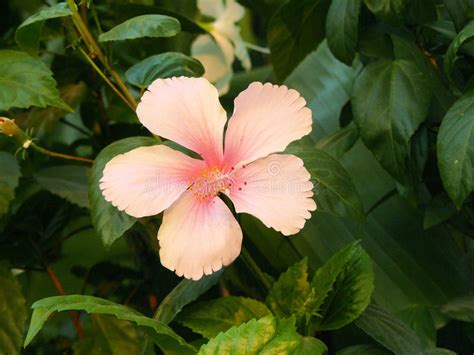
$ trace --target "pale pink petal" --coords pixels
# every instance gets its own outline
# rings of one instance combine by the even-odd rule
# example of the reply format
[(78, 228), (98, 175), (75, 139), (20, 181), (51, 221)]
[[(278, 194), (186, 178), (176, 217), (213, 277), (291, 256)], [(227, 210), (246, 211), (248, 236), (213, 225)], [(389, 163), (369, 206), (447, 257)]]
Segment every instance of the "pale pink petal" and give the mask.
[(269, 83), (263, 84), (255, 81), (235, 99), (234, 112), (229, 122), (225, 140), (225, 163), (228, 169), (238, 163), (247, 163), (266, 156), (271, 153), (283, 151), (290, 143), (310, 133), (312, 126), (311, 110), (305, 107), (306, 102), (296, 90), (289, 89), (285, 86), (277, 86)]
[(160, 257), (162, 265), (179, 275), (189, 279), (198, 280), (205, 274), (207, 275), (218, 270), (223, 266), (230, 264), (240, 254), (242, 239), (242, 230), (229, 209), (221, 199), (217, 197), (210, 201), (199, 202), (191, 192), (185, 192), (171, 207), (164, 212), (163, 221), (158, 234), (158, 238), (160, 246)]
[(105, 199), (110, 202), (121, 211), (138, 218), (140, 217), (156, 215), (170, 206), (188, 187), (198, 172), (206, 167), (205, 162), (191, 158), (182, 153), (163, 145), (136, 148), (124, 154), (117, 155), (106, 164), (100, 183), (100, 188)]
[(233, 184), (229, 194), (237, 213), (248, 213), (260, 219), (267, 227), (271, 227), (285, 235), (291, 235), (297, 233), (304, 227), (306, 220), (311, 217), (310, 211), (316, 210), (316, 205), (313, 199), (311, 176), (304, 166), (301, 159), (293, 155), (283, 155), (273, 154), (242, 167), (231, 175)]
[(216, 166), (221, 163), (223, 152), (223, 130), (227, 119), (226, 114), (219, 102), (217, 89), (204, 78), (175, 77), (168, 79), (157, 79), (149, 86), (137, 108), (137, 114), (142, 124), (153, 133), (173, 141), (200, 154), (210, 166)]

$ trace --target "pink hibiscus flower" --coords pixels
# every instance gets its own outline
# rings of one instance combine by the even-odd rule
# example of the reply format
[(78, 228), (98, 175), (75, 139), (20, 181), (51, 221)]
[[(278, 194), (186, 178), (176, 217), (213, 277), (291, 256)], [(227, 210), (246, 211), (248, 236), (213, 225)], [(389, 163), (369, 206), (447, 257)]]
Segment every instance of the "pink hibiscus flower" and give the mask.
[[(222, 193), (229, 197), (238, 213), (248, 213), (258, 218), (266, 225), (286, 235), (294, 234), (301, 230), (316, 208), (309, 174), (300, 158), (293, 155), (272, 153), (284, 151), (288, 144), (310, 133), (312, 125), (311, 111), (305, 107), (306, 103), (297, 91), (283, 86), (254, 82), (235, 99), (234, 113), (228, 121), (226, 114), (219, 102), (217, 90), (206, 79), (180, 77), (153, 81), (137, 108), (137, 114), (142, 124), (154, 134), (173, 141), (199, 154), (203, 160), (192, 158), (165, 145), (141, 147), (115, 157), (106, 164), (100, 185), (104, 198), (121, 211), (138, 218), (164, 213), (158, 235), (161, 264), (181, 276), (196, 280), (229, 264), (241, 253), (242, 230), (228, 206), (218, 196)], [(224, 127), (228, 123), (227, 129), (224, 142)]]

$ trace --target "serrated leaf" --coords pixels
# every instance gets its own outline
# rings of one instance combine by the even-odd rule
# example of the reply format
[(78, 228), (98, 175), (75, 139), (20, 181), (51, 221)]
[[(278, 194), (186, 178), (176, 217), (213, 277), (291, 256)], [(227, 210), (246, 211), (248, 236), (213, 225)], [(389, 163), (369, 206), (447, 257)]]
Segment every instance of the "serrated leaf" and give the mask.
[(333, 0), (330, 5), (326, 20), (326, 26), (327, 42), (329, 47), (336, 58), (348, 65), (351, 65), (355, 57), (358, 40), (358, 35), (359, 11), (361, 4), (361, 0)]
[(32, 306), (33, 312), (29, 329), (24, 344), (25, 347), (29, 344), (41, 329), (51, 314), (57, 311), (82, 310), (91, 313), (106, 314), (113, 315), (119, 319), (131, 322), (145, 331), (148, 336), (166, 353), (175, 354), (194, 354), (196, 350), (177, 334), (167, 325), (156, 320), (146, 317), (140, 313), (130, 308), (98, 297), (78, 295), (69, 295), (67, 296), (57, 296), (45, 298), (35, 302)]
[(15, 35), (15, 40), (23, 49), (31, 54), (37, 54), (39, 47), (39, 43), (41, 34), (45, 21), (50, 19), (70, 16), (71, 12), (66, 2), (63, 2), (43, 9), (29, 17), (17, 28)]
[(0, 110), (6, 111), (12, 108), (27, 108), (31, 106), (37, 106), (41, 107), (54, 106), (70, 112), (72, 109), (60, 98), (59, 93), (56, 87), (56, 81), (52, 78), (52, 73), (41, 60), (31, 57), (24, 52), (9, 50), (0, 50)]
[(0, 181), (0, 216), (8, 211), (9, 205), (13, 199), (15, 195), (15, 190), (18, 185), (20, 176), (21, 176), (20, 167), (15, 157), (8, 153), (4, 152), (0, 152), (0, 164), (1, 168)]
[(151, 14), (153, 15), (143, 15), (132, 18), (116, 26), (99, 36), (99, 42), (103, 42), (112, 41), (132, 39), (147, 37), (171, 37), (177, 34), (181, 29), (179, 21), (175, 18), (168, 16)]
[(288, 270), (281, 274), (278, 280), (274, 283), (267, 296), (266, 302), (275, 316), (282, 318), (289, 317), (293, 315), (299, 315), (305, 312), (305, 304), (311, 292), (311, 288), (308, 279), (308, 261), (306, 257), (305, 259), (288, 268)]
[(407, 0), (364, 0), (365, 3), (369, 10), (384, 21), (393, 22), (399, 20), (407, 5)]
[(87, 208), (89, 207), (88, 198), (88, 176), (90, 172), (90, 168), (84, 166), (70, 165), (63, 165), (61, 166), (51, 167), (40, 170), (34, 176), (42, 188), (67, 200), (78, 205), (78, 206)]
[(90, 318), (91, 326), (85, 334), (84, 338), (79, 340), (73, 345), (74, 355), (119, 355), (124, 354), (131, 355), (140, 353), (140, 341), (136, 328), (129, 322), (118, 319), (111, 316), (98, 314), (93, 314)]
[(20, 354), (21, 347), (23, 339), (23, 333), (27, 316), (25, 304), (26, 302), (19, 283), (4, 264), (0, 264), (0, 353), (13, 355)]
[(474, 189), (474, 91), (471, 91), (456, 101), (444, 117), (440, 127), (437, 139), (437, 147), (438, 165), (442, 181), (447, 193), (454, 202), (457, 208), (461, 208), (463, 202), (466, 198)]
[(366, 145), (374, 154), (386, 170), (397, 180), (402, 184), (409, 185), (410, 181), (409, 168), (410, 140), (420, 124), (424, 121), (428, 113), (431, 97), (431, 83), (425, 60), (418, 48), (412, 44), (397, 37), (392, 37), (394, 43), (396, 59), (392, 60), (382, 59), (367, 65), (355, 82), (352, 103), (355, 121), (362, 139)]
[(448, 316), (448, 317), (466, 322), (474, 322), (474, 295), (469, 295), (467, 296), (463, 296), (452, 300), (446, 304), (442, 306), (441, 311), (444, 315)]
[(315, 180), (314, 186), (315, 199), (318, 205), (318, 210), (337, 216), (350, 217), (358, 221), (362, 221), (365, 217), (362, 204), (359, 196), (349, 174), (337, 160), (327, 153), (319, 149), (308, 147), (304, 147), (300, 144), (293, 144), (286, 151), (303, 159), (305, 167), (310, 173), (313, 180)]
[(338, 329), (358, 318), (364, 311), (370, 302), (374, 286), (374, 276), (370, 258), (361, 246), (356, 242), (351, 244), (334, 255), (322, 266), (317, 270), (311, 282), (314, 293), (312, 303), (312, 311), (320, 317), (315, 325), (318, 330), (329, 330)]
[(199, 281), (184, 279), (163, 299), (155, 313), (154, 318), (166, 324), (170, 323), (181, 310), (188, 304), (192, 302), (207, 291), (218, 282), (222, 274), (223, 270), (220, 270), (212, 274), (203, 276)]
[(258, 320), (254, 319), (239, 326), (234, 326), (227, 331), (218, 335), (200, 348), (198, 354), (202, 355), (221, 354), (293, 354), (300, 344), (301, 340), (301, 336), (296, 331), (293, 319), (279, 320), (270, 315)]
[(302, 60), (325, 38), (325, 18), (329, 5), (329, 0), (290, 0), (282, 5), (274, 14), (269, 23), (267, 34), (268, 41), (275, 73), (278, 80), (283, 81)]
[(130, 67), (125, 74), (128, 82), (141, 88), (147, 88), (155, 79), (162, 78), (169, 78), (174, 76), (201, 77), (204, 73), (204, 69), (201, 63), (197, 60), (181, 53), (173, 52), (169, 52), (151, 56)]
[(93, 225), (103, 241), (104, 245), (109, 246), (116, 240), (122, 236), (124, 232), (131, 228), (136, 221), (136, 219), (117, 209), (110, 203), (105, 200), (99, 187), (99, 182), (102, 177), (105, 166), (114, 156), (121, 154), (142, 146), (149, 146), (159, 144), (159, 141), (150, 137), (132, 137), (117, 141), (104, 148), (95, 159), (89, 178), (89, 192), (88, 194)]
[(177, 321), (181, 323), (195, 332), (202, 335), (206, 338), (210, 339), (216, 336), (221, 332), (225, 332), (232, 327), (249, 321), (255, 318), (261, 318), (271, 313), (269, 309), (262, 303), (256, 300), (248, 298), (232, 296), (228, 296), (205, 302), (198, 303), (186, 309), (177, 317)]

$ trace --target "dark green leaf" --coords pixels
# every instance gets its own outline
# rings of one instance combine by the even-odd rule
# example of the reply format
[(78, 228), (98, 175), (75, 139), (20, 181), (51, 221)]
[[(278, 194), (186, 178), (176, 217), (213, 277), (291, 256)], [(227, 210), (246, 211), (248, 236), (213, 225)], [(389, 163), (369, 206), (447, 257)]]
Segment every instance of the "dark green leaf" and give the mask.
[(315, 146), (317, 148), (325, 151), (334, 157), (339, 158), (343, 156), (346, 152), (352, 148), (357, 141), (359, 137), (358, 129), (352, 121), (349, 125), (333, 133), (326, 136), (322, 139), (317, 142)]
[(4, 264), (0, 264), (0, 345), (0, 353), (15, 355), (20, 353), (27, 314), (25, 304), (25, 300), (19, 283)]
[(8, 153), (4, 152), (0, 152), (0, 165), (2, 171), (0, 175), (0, 215), (5, 214), (8, 210), (10, 202), (12, 201), (15, 195), (15, 190), (18, 185), (20, 176), (21, 176), (20, 167), (15, 157)]
[(403, 320), (418, 336), (426, 347), (434, 347), (436, 344), (436, 329), (433, 317), (429, 308), (425, 306), (421, 305), (413, 305), (404, 309), (397, 313), (401, 320)]
[(430, 202), (426, 208), (424, 214), (423, 225), (424, 229), (428, 229), (446, 221), (456, 213), (456, 208), (454, 204), (445, 193), (443, 193), (434, 197)]
[(446, 73), (450, 78), (452, 73), (457, 53), (463, 44), (465, 42), (470, 39), (474, 36), (474, 22), (470, 22), (469, 24), (465, 26), (459, 34), (458, 34), (449, 47), (447, 51), (444, 60), (444, 64)]
[(195, 349), (187, 343), (168, 326), (156, 320), (149, 318), (134, 310), (125, 306), (103, 299), (91, 296), (72, 295), (60, 296), (50, 297), (37, 301), (32, 305), (33, 313), (29, 329), (25, 341), (25, 347), (29, 344), (41, 329), (51, 314), (57, 311), (78, 310), (83, 310), (89, 313), (107, 314), (113, 315), (119, 319), (129, 321), (133, 323), (145, 331), (150, 338), (166, 353), (179, 354), (191, 354), (195, 353)]
[(221, 270), (210, 275), (206, 275), (197, 281), (184, 279), (166, 296), (160, 304), (154, 316), (154, 318), (166, 324), (170, 323), (181, 310), (188, 304), (192, 302), (207, 291), (219, 281), (223, 271)]
[(261, 318), (271, 313), (264, 304), (256, 300), (242, 297), (228, 296), (206, 302), (202, 302), (185, 309), (177, 318), (178, 321), (195, 332), (202, 335), (207, 338), (210, 339), (216, 336), (221, 332), (225, 332), (230, 328), (249, 321), (255, 318)]
[(0, 50), (0, 109), (5, 111), (11, 108), (27, 108), (31, 106), (37, 106), (41, 107), (52, 106), (58, 107), (67, 111), (72, 111), (70, 107), (60, 99), (59, 93), (56, 87), (56, 83), (52, 76), (52, 73), (41, 60), (33, 58), (23, 52), (10, 50)]
[(354, 345), (343, 349), (337, 352), (336, 355), (390, 355), (391, 353), (387, 351), (380, 347), (373, 345), (367, 345), (363, 344), (365, 345)]
[(458, 31), (462, 29), (466, 21), (468, 13), (468, 4), (467, 0), (443, 0), (446, 8), (455, 26)]
[(393, 22), (399, 20), (401, 15), (405, 9), (407, 4), (407, 0), (364, 0), (365, 3), (369, 10), (384, 21)]
[(471, 91), (456, 101), (447, 113), (441, 124), (437, 140), (437, 145), (438, 165), (443, 184), (448, 194), (455, 204), (458, 210), (466, 198), (474, 189), (474, 91)]
[(330, 5), (326, 20), (326, 25), (327, 41), (328, 45), (335, 57), (346, 64), (351, 65), (355, 57), (358, 40), (358, 28), (359, 18), (360, 0), (333, 0)]
[(453, 319), (460, 320), (466, 322), (474, 322), (474, 296), (470, 295), (469, 296), (465, 296), (457, 298), (451, 301), (444, 305), (441, 310), (443, 314)]
[(311, 288), (308, 279), (308, 262), (306, 258), (292, 266), (285, 272), (281, 274), (278, 280), (274, 283), (267, 296), (266, 302), (275, 316), (282, 318), (289, 317), (293, 315), (300, 316), (304, 315), (306, 302), (307, 302), (311, 292)]
[(168, 78), (176, 76), (198, 77), (204, 75), (204, 68), (198, 60), (180, 53), (169, 52), (152, 56), (145, 59), (136, 64), (127, 70), (125, 74), (128, 82), (141, 88), (147, 88), (155, 79), (162, 78)]
[(41, 170), (34, 175), (39, 184), (43, 189), (47, 190), (76, 204), (81, 207), (89, 207), (88, 198), (88, 176), (90, 171), (89, 167), (73, 165), (62, 165), (64, 166), (59, 166), (47, 168)]
[(103, 355), (140, 354), (140, 343), (137, 330), (133, 325), (128, 322), (106, 315), (94, 314), (90, 316), (91, 322), (90, 328), (86, 333), (84, 338), (75, 343), (73, 347), (74, 351), (74, 355)]
[(427, 70), (427, 65), (423, 56), (416, 46), (397, 37), (393, 37), (396, 60), (379, 60), (366, 66), (360, 76), (356, 80), (352, 102), (355, 122), (359, 128), (359, 132), (364, 142), (377, 158), (385, 169), (402, 184), (410, 184), (409, 165), (410, 140), (420, 124), (425, 120), (429, 108), (431, 97), (431, 84)]
[(323, 355), (327, 353), (328, 351), (327, 347), (323, 342), (318, 339), (311, 337), (302, 337), (301, 342), (299, 346), (293, 353), (293, 355)]
[(276, 76), (279, 81), (283, 81), (302, 60), (325, 38), (325, 19), (329, 4), (329, 0), (290, 0), (282, 5), (275, 13), (272, 17), (269, 24), (267, 34), (274, 69)]
[(23, 49), (31, 54), (37, 54), (39, 47), (39, 43), (41, 34), (45, 21), (49, 19), (71, 16), (71, 12), (66, 2), (63, 2), (44, 9), (27, 18), (16, 30), (15, 39), (22, 49)]
[(136, 218), (130, 216), (125, 213), (118, 210), (110, 203), (105, 200), (99, 187), (99, 182), (103, 175), (103, 171), (107, 162), (117, 155), (122, 154), (138, 147), (155, 145), (160, 143), (156, 139), (149, 137), (131, 137), (113, 143), (102, 150), (95, 160), (89, 178), (89, 192), (88, 194), (91, 212), (92, 221), (104, 244), (109, 246), (116, 240), (136, 222)]
[(315, 199), (318, 205), (318, 210), (338, 216), (350, 217), (360, 221), (364, 219), (364, 212), (360, 198), (350, 176), (339, 162), (327, 153), (321, 150), (314, 148), (310, 148), (293, 145), (287, 151), (303, 159), (306, 168), (310, 172), (312, 179), (316, 180), (314, 189)]
[(134, 17), (116, 26), (110, 30), (104, 33), (99, 36), (99, 42), (104, 42), (139, 38), (146, 37), (171, 37), (177, 34), (181, 29), (179, 21), (172, 17), (161, 15), (143, 15)]
[(314, 293), (312, 305), (314, 313), (319, 314), (321, 318), (317, 323), (317, 330), (327, 330), (338, 329), (358, 318), (370, 302), (371, 297), (374, 286), (374, 277), (370, 258), (360, 245), (356, 242), (348, 246), (329, 259), (322, 267), (318, 269), (311, 283)]

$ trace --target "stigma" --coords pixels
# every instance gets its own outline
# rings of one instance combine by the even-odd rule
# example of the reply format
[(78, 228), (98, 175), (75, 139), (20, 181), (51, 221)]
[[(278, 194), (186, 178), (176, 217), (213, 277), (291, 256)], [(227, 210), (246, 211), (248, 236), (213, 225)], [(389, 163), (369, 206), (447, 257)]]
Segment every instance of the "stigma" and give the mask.
[(207, 202), (212, 200), (220, 193), (225, 192), (231, 188), (232, 182), (230, 178), (226, 175), (221, 172), (221, 170), (216, 167), (209, 169), (204, 169), (198, 172), (196, 176), (193, 180), (191, 185), (190, 185), (189, 189), (198, 200), (202, 202)]

